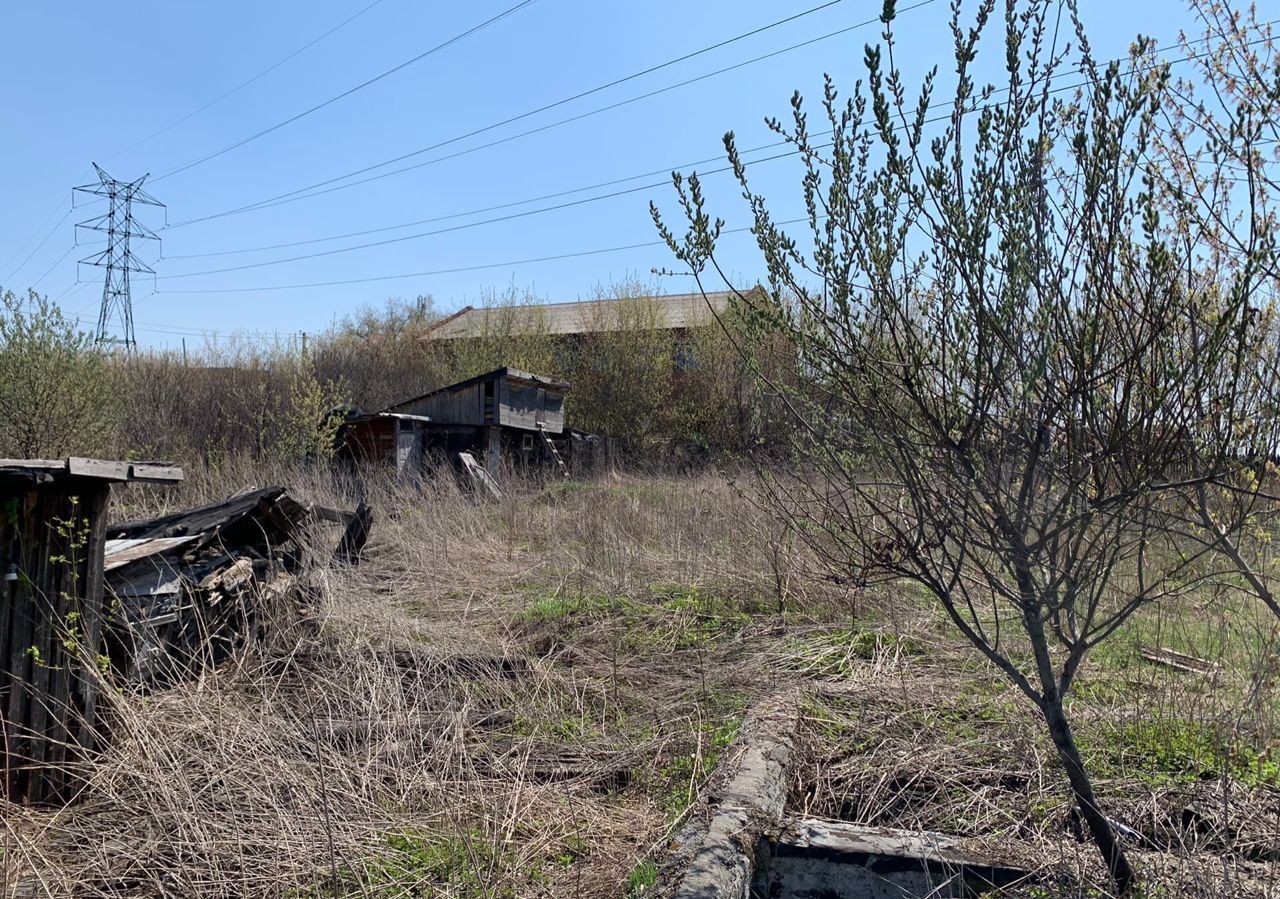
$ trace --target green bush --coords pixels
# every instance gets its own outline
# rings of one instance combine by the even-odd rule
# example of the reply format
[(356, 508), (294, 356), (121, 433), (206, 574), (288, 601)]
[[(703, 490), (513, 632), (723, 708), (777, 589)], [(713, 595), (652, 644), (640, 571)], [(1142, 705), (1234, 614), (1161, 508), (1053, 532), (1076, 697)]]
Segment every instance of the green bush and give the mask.
[(120, 406), (116, 372), (109, 357), (94, 346), (90, 335), (82, 331), (45, 297), (30, 291), (25, 300), (9, 290), (0, 295), (0, 455), (32, 458), (106, 454), (114, 445)]

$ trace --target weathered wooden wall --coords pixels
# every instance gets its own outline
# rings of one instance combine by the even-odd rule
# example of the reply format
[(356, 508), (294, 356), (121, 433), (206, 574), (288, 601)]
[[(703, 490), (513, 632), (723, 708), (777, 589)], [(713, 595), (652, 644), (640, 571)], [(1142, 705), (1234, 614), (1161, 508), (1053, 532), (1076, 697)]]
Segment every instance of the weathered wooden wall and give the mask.
[(448, 389), (394, 406), (396, 412), (427, 416), (434, 422), (456, 425), (485, 425), (484, 382), (479, 382), (456, 389)]
[(99, 683), (94, 667), (103, 653), (103, 553), (109, 485), (103, 481), (69, 477), (39, 484), (35, 477), (0, 477), (0, 569), (17, 576), (0, 582), (0, 794), (15, 802), (65, 801), (78, 785), (76, 772), (85, 755), (96, 744)]
[(504, 378), (499, 383), (499, 425), (535, 431), (541, 422), (548, 433), (559, 434), (564, 430), (564, 396), (562, 392), (522, 381)]
[(355, 422), (344, 426), (342, 434), (342, 454), (360, 464), (379, 463), (389, 463), (394, 460), (397, 441), (396, 419), (383, 418)]

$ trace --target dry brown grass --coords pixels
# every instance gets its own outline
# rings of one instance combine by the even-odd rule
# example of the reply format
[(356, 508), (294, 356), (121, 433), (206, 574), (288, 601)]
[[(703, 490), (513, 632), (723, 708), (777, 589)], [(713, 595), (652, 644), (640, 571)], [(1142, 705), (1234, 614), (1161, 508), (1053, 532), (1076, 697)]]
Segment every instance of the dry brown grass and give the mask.
[[(856, 676), (816, 690), (801, 722), (802, 763), (795, 772), (792, 805), (798, 813), (879, 827), (958, 834), (973, 838), (975, 847), (1035, 872), (1052, 896), (1109, 896), (1107, 875), (1092, 844), (1085, 840), (1060, 765), (1029, 701), (992, 671), (959, 653), (935, 649), (910, 657), (886, 648)], [(1280, 858), (1280, 794), (1273, 770), (1247, 766), (1242, 759), (1201, 759), (1197, 767), (1184, 755), (1183, 727), (1185, 706), (1176, 714), (1148, 709), (1143, 725), (1170, 728), (1158, 736), (1133, 730), (1111, 695), (1090, 695), (1075, 702), (1076, 727), (1105, 809), (1127, 830), (1125, 840), (1142, 868), (1150, 896), (1274, 896)], [(1187, 684), (1170, 684), (1166, 698), (1187, 689)]]
[[(300, 608), (276, 609), (265, 638), (249, 643), (231, 664), (174, 689), (146, 697), (119, 695), (112, 706), (114, 741), (91, 768), (81, 800), (63, 811), (4, 807), (0, 895), (258, 896), (289, 895), (604, 895), (616, 892), (631, 866), (664, 838), (675, 809), (702, 787), (715, 729), (739, 713), (748, 697), (736, 692), (743, 627), (703, 637), (696, 618), (664, 607), (653, 583), (682, 590), (715, 584), (716, 596), (742, 602), (753, 591), (735, 495), (716, 479), (665, 482), (619, 479), (589, 488), (524, 486), (501, 504), (477, 504), (446, 479), (411, 490), (373, 481), (363, 486), (379, 517), (364, 566), (314, 572), (302, 590)], [(235, 487), (281, 481), (305, 499), (350, 506), (354, 487), (321, 472), (259, 470), (230, 482), (225, 472), (191, 472), (186, 484), (166, 494), (130, 492), (118, 508), (122, 518), (213, 500)], [(658, 634), (669, 624), (669, 642), (624, 641), (583, 618), (582, 640), (565, 640), (580, 618), (573, 610), (543, 618), (526, 614), (529, 605), (574, 596), (604, 597), (646, 615)]]
[[(221, 669), (162, 693), (114, 698), (114, 743), (89, 769), (82, 799), (65, 810), (0, 808), (0, 896), (324, 896), (589, 897), (622, 895), (627, 874), (640, 859), (658, 854), (699, 803), (747, 705), (789, 681), (812, 687), (792, 805), (797, 811), (869, 823), (967, 833), (1001, 844), (1017, 839), (1072, 895), (1103, 882), (1089, 849), (1070, 832), (1067, 793), (1033, 711), (959, 644), (920, 596), (903, 587), (853, 595), (808, 569), (798, 548), (780, 545), (775, 524), (718, 476), (610, 476), (589, 484), (518, 484), (501, 503), (476, 503), (447, 478), (412, 489), (370, 479), (361, 488), (377, 512), (373, 541), (361, 568), (315, 570), (295, 597), (270, 612), (270, 627)], [(1166, 895), (1264, 895), (1280, 845), (1274, 787), (1268, 778), (1197, 780), (1172, 775), (1117, 735), (1145, 709), (1170, 717), (1224, 715), (1238, 692), (1198, 688), (1185, 677), (1132, 669), (1106, 659), (1080, 698), (1106, 800), (1118, 817), (1164, 847), (1141, 853), (1144, 868)], [(350, 507), (358, 487), (320, 469), (190, 471), (187, 483), (167, 493), (134, 489), (122, 496), (120, 518), (190, 506), (251, 484), (284, 483), (305, 499)], [(1211, 822), (1206, 833), (1166, 825), (1168, 816), (1193, 804)]]

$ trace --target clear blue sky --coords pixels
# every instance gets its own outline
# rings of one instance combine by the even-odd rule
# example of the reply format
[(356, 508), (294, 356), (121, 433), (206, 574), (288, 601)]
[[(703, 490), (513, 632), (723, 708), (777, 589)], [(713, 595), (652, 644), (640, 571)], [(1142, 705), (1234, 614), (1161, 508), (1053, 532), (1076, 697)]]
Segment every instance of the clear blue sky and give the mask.
[[(130, 147), (273, 65), (369, 5), (372, 0), (224, 0), (220, 2), (5, 2), (0, 13), (0, 198), (0, 286), (21, 291), (33, 284), (88, 320), (96, 318), (102, 270), (73, 264), (98, 248), (73, 245), (73, 222), (94, 216), (101, 205), (69, 211), (72, 185), (90, 182), (94, 160), (119, 180), (151, 173), (150, 189), (174, 224), (254, 203), (465, 134), (815, 7), (822, 0), (651, 0), (641, 3), (537, 0), (491, 26), (285, 127), (185, 171), (163, 175), (325, 101), (514, 6), (517, 0), (488, 0), (467, 4), (385, 0), (240, 91), (137, 147)], [(163, 230), (163, 260), (154, 246), (141, 250), (163, 280), (135, 275), (134, 302), (139, 341), (162, 347), (205, 331), (316, 332), (363, 305), (429, 293), (444, 312), (511, 285), (550, 301), (590, 296), (595, 286), (672, 265), (665, 248), (651, 247), (528, 264), (499, 264), (653, 241), (648, 200), (671, 206), (668, 187), (357, 251), (232, 272), (176, 276), (268, 261), (464, 224), (660, 181), (656, 176), (489, 213), (476, 210), (719, 157), (723, 132), (733, 128), (748, 148), (773, 142), (762, 118), (786, 114), (793, 89), (816, 100), (824, 71), (849, 88), (862, 71), (862, 47), (880, 34), (873, 25), (542, 132), (323, 196)], [(389, 167), (428, 161), (654, 91), (876, 17), (882, 0), (847, 0), (684, 62)], [(1097, 57), (1118, 56), (1140, 30), (1170, 45), (1189, 17), (1181, 0), (1081, 0)], [(938, 0), (900, 15), (901, 62), (913, 80), (935, 63), (949, 70), (948, 1)], [(779, 218), (800, 209), (794, 166), (782, 160), (756, 166), (751, 177), (774, 196)], [(460, 213), (469, 215), (365, 236), (236, 255), (180, 257), (309, 240)], [(723, 174), (708, 180), (709, 193), (731, 228), (747, 224), (733, 185)], [(725, 243), (731, 269), (750, 281), (759, 269), (747, 235)], [(372, 282), (282, 290), (237, 290), (480, 267), (486, 268)], [(157, 230), (165, 223), (165, 211), (138, 206), (137, 216)], [(689, 282), (665, 278), (662, 288), (677, 291)]]

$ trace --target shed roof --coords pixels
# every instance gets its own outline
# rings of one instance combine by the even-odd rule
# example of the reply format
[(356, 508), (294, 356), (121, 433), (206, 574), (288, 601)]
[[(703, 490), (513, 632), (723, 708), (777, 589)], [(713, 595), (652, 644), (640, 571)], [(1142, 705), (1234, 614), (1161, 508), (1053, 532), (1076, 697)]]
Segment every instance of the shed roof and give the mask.
[(481, 336), (486, 334), (532, 332), (559, 335), (621, 330), (631, 326), (617, 313), (625, 303), (652, 304), (656, 326), (663, 329), (677, 330), (714, 324), (716, 316), (728, 310), (733, 292), (719, 292), (648, 296), (631, 298), (483, 308), (468, 306), (437, 323), (427, 332), (430, 338), (446, 339)]
[(534, 385), (555, 390), (566, 391), (571, 388), (569, 382), (528, 372), (508, 366), (505, 366), (459, 382), (441, 387), (418, 396), (403, 400), (389, 407), (387, 412), (393, 412), (398, 409), (442, 393), (464, 389), (475, 384), (491, 380), (505, 379), (521, 381)]
[(48, 482), (60, 477), (90, 478), (114, 482), (125, 482), (132, 481), (170, 483), (181, 481), (183, 477), (183, 469), (163, 462), (142, 462), (92, 459), (79, 457), (69, 457), (65, 459), (48, 460), (42, 459), (0, 459), (0, 476), (25, 477)]
[(387, 411), (380, 411), (371, 413), (357, 412), (352, 414), (343, 419), (342, 424), (349, 425), (365, 423), (380, 420), (389, 420), (410, 421), (428, 424), (431, 420), (428, 416)]

